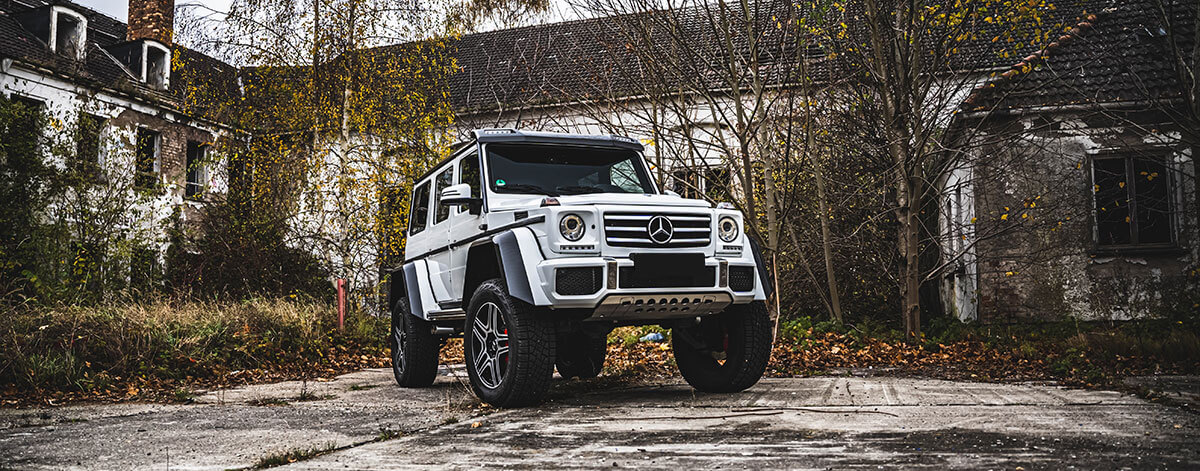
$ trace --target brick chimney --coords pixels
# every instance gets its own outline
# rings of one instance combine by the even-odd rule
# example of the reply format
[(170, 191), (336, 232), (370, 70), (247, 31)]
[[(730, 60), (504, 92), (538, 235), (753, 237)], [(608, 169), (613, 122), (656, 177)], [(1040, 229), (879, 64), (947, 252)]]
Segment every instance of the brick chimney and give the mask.
[(129, 0), (128, 13), (127, 40), (151, 39), (170, 45), (172, 40), (174, 9), (174, 0)]

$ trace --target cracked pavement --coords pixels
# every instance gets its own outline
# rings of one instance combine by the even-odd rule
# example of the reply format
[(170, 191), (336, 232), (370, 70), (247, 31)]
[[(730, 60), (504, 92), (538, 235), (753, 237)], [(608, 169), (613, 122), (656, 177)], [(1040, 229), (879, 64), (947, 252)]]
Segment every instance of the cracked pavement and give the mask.
[[(1051, 468), (1110, 469), (1195, 469), (1200, 466), (1200, 416), (1178, 407), (1159, 404), (1118, 392), (1063, 389), (1057, 386), (972, 383), (915, 378), (834, 376), (764, 380), (744, 393), (721, 395), (696, 393), (680, 380), (655, 386), (631, 387), (605, 386), (606, 382), (556, 382), (550, 401), (540, 407), (501, 411), (477, 417), (476, 401), (458, 380), (444, 374), (432, 389), (403, 391), (395, 386), (387, 369), (363, 371), (307, 386), (307, 401), (296, 401), (301, 383), (252, 386), (205, 394), (189, 405), (101, 405), (65, 407), (49, 410), (0, 410), (0, 469), (168, 469), (218, 469), (249, 467), (267, 456), (291, 449), (334, 449), (280, 468), (310, 470), (362, 470), (500, 467), (522, 469), (569, 468), (741, 468), (835, 469), (893, 467), (938, 469)], [(271, 398), (294, 398), (285, 405), (268, 405)]]

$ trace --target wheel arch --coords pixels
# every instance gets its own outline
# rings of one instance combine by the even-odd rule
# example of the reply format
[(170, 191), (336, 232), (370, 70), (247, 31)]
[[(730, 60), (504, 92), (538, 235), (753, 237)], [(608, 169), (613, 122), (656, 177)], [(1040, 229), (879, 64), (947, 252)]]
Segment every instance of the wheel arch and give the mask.
[(468, 252), (463, 286), (462, 299), (463, 310), (468, 309), (472, 296), (479, 285), (492, 278), (499, 278), (503, 280), (504, 274), (499, 251), (491, 239), (471, 247)]

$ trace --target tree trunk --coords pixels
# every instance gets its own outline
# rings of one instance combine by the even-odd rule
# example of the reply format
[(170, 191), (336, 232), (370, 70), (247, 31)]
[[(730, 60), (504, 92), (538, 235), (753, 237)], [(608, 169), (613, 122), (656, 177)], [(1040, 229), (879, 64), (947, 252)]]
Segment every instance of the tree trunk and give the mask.
[(829, 221), (829, 210), (826, 197), (825, 185), (823, 179), (823, 167), (816, 166), (815, 159), (810, 154), (810, 159), (814, 161), (814, 170), (816, 177), (817, 194), (819, 207), (823, 254), (832, 316), (839, 324), (844, 321), (840, 303), (840, 299), (834, 267), (831, 243), (831, 233)]
[(907, 336), (911, 339), (919, 339), (921, 335), (920, 318), (920, 303), (919, 290), (921, 282), (921, 276), (919, 264), (919, 246), (920, 228), (918, 219), (919, 213), (919, 192), (916, 184), (905, 169), (906, 165), (898, 165), (897, 186), (897, 200), (898, 244), (902, 261), (902, 276), (900, 285), (902, 301), (902, 316)]

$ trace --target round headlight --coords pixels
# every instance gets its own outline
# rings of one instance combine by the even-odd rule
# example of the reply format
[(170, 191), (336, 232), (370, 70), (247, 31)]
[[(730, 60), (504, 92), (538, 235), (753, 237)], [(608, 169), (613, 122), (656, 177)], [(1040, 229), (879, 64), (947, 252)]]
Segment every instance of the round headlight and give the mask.
[(578, 241), (583, 237), (585, 230), (585, 224), (582, 218), (575, 214), (565, 214), (560, 221), (560, 232), (563, 237), (569, 241)]
[(739, 233), (739, 226), (735, 218), (727, 216), (719, 218), (718, 227), (718, 234), (720, 239), (725, 242), (733, 242), (737, 237)]

